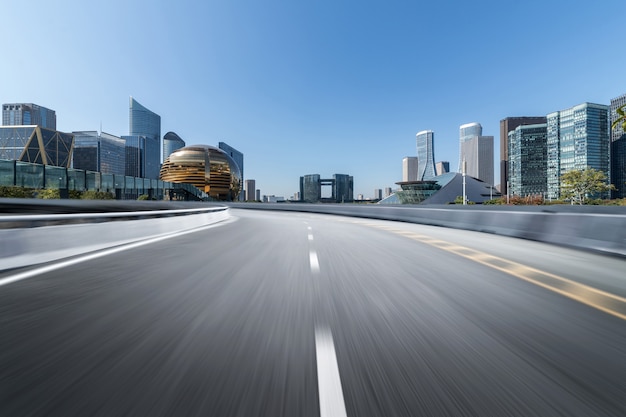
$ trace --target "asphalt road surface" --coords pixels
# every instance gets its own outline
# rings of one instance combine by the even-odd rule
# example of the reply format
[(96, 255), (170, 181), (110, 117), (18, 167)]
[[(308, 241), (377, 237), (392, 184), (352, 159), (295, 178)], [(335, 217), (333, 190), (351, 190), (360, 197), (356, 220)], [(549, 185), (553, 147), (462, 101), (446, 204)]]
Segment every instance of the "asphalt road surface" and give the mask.
[(41, 266), (0, 273), (0, 416), (586, 416), (626, 416), (626, 260), (498, 236), (418, 225), (312, 214), (232, 210), (232, 220), (191, 233)]

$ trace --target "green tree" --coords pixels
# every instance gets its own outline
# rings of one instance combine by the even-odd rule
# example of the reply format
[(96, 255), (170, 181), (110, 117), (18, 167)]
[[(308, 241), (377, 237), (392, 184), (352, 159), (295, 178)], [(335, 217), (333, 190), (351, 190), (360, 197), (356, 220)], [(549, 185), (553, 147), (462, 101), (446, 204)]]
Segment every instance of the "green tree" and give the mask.
[(562, 198), (570, 200), (572, 204), (577, 204), (582, 205), (586, 203), (589, 198), (594, 194), (611, 190), (615, 188), (612, 184), (608, 185), (606, 175), (601, 171), (588, 167), (583, 170), (574, 170), (564, 173), (561, 177), (561, 190)]

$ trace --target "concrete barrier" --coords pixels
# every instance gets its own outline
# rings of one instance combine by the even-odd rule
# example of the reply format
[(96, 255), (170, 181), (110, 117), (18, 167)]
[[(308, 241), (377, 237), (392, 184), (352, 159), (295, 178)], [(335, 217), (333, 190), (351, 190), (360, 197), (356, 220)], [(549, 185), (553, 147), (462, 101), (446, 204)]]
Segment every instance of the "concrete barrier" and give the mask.
[(608, 206), (454, 206), (447, 205), (437, 206), (397, 206), (342, 204), (258, 203), (229, 203), (229, 207), (246, 209), (292, 211), (319, 213), (424, 224), (491, 233), (561, 245), (586, 250), (590, 250), (612, 255), (626, 256), (626, 207)]
[[(35, 215), (1, 216), (0, 221), (6, 228), (0, 229), (0, 271), (42, 263), (128, 243), (212, 224), (228, 219), (230, 215), (227, 206), (186, 209), (104, 213), (71, 213), (51, 215)], [(24, 224), (36, 226), (47, 222), (66, 223), (52, 226), (28, 227), (6, 227)]]

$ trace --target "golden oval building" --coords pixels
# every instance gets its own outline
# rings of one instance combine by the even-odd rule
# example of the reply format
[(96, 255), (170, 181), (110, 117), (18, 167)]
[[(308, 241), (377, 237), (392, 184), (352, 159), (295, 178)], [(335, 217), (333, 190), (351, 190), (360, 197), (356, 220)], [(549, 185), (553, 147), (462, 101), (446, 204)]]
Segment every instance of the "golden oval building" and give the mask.
[(176, 183), (186, 183), (191, 184), (203, 191), (214, 200), (232, 201), (237, 198), (241, 190), (242, 179), (240, 169), (234, 160), (221, 149), (206, 145), (194, 145), (181, 148), (170, 154), (163, 163), (160, 173), (160, 180)]

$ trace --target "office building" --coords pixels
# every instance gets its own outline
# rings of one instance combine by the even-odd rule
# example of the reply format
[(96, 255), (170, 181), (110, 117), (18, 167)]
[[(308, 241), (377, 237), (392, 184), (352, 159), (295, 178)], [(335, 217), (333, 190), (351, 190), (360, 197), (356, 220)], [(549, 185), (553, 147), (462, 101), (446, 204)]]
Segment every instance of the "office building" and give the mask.
[(125, 154), (126, 140), (104, 132), (90, 131), (76, 131), (72, 133), (74, 137), (73, 168), (109, 174), (125, 175)]
[(256, 189), (256, 193), (255, 196), (256, 201), (261, 201), (261, 191), (260, 189)]
[(373, 199), (376, 200), (381, 200), (382, 198), (382, 189), (374, 189), (374, 195)]
[(417, 181), (418, 169), (418, 161), (417, 157), (405, 157), (402, 161), (402, 182), (411, 181)]
[(390, 187), (385, 187), (384, 192), (384, 198), (385, 198), (389, 197), (392, 193), (392, 188)]
[(64, 167), (69, 168), (71, 164), (74, 141), (74, 135), (65, 133), (35, 125), (28, 126), (0, 126), (0, 159), (15, 160), (40, 164)]
[(254, 179), (248, 179), (250, 180), (245, 180), (245, 197), (246, 201), (251, 201), (255, 200), (256, 194), (256, 184)]
[(422, 181), (431, 180), (436, 176), (434, 158), (434, 132), (431, 130), (424, 130), (416, 134), (418, 169), (417, 181)]
[(481, 180), (489, 184), (493, 184), (494, 174), (493, 136), (482, 136), (482, 126), (478, 123), (469, 123), (460, 126), (460, 148), (459, 171), (463, 173), (463, 162), (465, 162), (465, 173), (470, 176)]
[(333, 174), (333, 183), (332, 185), (333, 189), (331, 198), (336, 202), (340, 203), (353, 201), (353, 177), (349, 175), (343, 174)]
[[(626, 133), (621, 122), (615, 125), (611, 130), (610, 159), (610, 180), (616, 189), (611, 192), (612, 198), (626, 198)], [(611, 125), (626, 113), (626, 94), (625, 94), (611, 100), (610, 109), (610, 123)], [(619, 111), (623, 112), (620, 115)]]
[(52, 130), (56, 130), (56, 115), (55, 111), (32, 103), (13, 103), (9, 104), (3, 104), (2, 109), (2, 124), (5, 126), (30, 125), (35, 125)]
[(522, 117), (508, 117), (500, 121), (500, 189), (503, 194), (507, 194), (508, 168), (508, 137), (509, 133), (519, 126), (525, 125), (544, 124), (546, 123), (546, 116), (534, 116), (528, 117), (524, 116)]
[(438, 176), (450, 172), (449, 162), (447, 161), (441, 161), (436, 163), (436, 175)]
[(186, 146), (186, 142), (175, 133), (170, 131), (165, 134), (163, 138), (163, 153), (162, 158), (164, 162), (170, 154), (177, 150)]
[[(322, 179), (319, 174), (311, 174), (300, 177), (300, 193), (301, 201), (315, 203), (319, 202), (332, 203), (340, 203), (353, 201), (353, 177), (345, 174), (334, 174), (332, 179)], [(322, 187), (331, 187), (331, 196), (324, 198), (322, 196)]]
[[(244, 175), (244, 157), (243, 153), (229, 145), (224, 142), (218, 142), (218, 148), (224, 150), (237, 164), (241, 172), (242, 178)], [(244, 201), (244, 192), (239, 195), (240, 201)], [(258, 197), (257, 200), (261, 200)]]
[(509, 194), (523, 197), (536, 195), (545, 196), (547, 192), (547, 124), (543, 124), (527, 125), (518, 125), (513, 131), (509, 133), (508, 144), (509, 148), (507, 152), (508, 157), (509, 175)]
[(126, 175), (155, 179), (159, 179), (160, 159), (161, 154), (160, 139), (160, 134), (161, 120), (160, 116), (149, 110), (130, 96), (129, 115), (129, 135), (121, 137), (126, 140)]
[[(609, 172), (609, 106), (591, 103), (583, 103), (571, 108), (547, 114), (547, 182), (549, 199), (560, 199), (561, 175), (572, 170), (584, 170), (587, 166), (603, 172), (608, 176)], [(597, 196), (601, 198), (608, 196), (608, 192)]]

